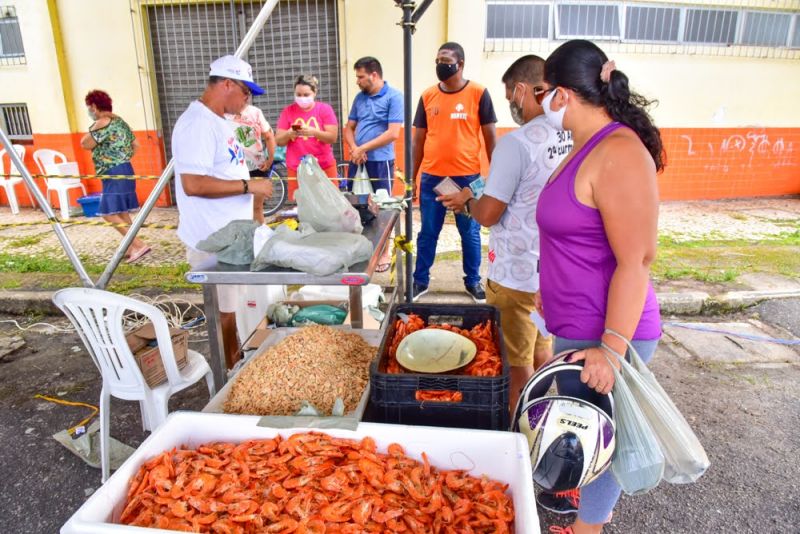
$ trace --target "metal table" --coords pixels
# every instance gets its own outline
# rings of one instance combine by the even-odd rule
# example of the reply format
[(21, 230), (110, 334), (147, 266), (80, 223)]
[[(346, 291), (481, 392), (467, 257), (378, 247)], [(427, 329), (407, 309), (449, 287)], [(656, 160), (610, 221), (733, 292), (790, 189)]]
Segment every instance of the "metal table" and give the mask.
[[(188, 272), (185, 276), (189, 282), (203, 284), (204, 309), (208, 330), (211, 366), (218, 392), (225, 383), (227, 375), (222, 341), (221, 326), (218, 319), (218, 301), (216, 287), (221, 284), (250, 285), (349, 285), (349, 302), (352, 328), (358, 329), (363, 327), (363, 316), (361, 287), (369, 283), (374, 273), (383, 250), (393, 229), (400, 235), (400, 212), (396, 210), (382, 210), (374, 220), (367, 224), (362, 234), (374, 244), (373, 256), (367, 261), (353, 265), (349, 270), (322, 277), (286, 268), (271, 266), (261, 271), (250, 271), (248, 265), (233, 265), (220, 263), (208, 270)], [(396, 261), (397, 287), (404, 288), (402, 261)]]

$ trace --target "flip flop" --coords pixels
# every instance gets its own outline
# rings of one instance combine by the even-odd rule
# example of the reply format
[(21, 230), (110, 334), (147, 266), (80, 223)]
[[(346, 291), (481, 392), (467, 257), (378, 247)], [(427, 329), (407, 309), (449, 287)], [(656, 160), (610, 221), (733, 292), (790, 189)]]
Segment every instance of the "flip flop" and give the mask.
[(146, 246), (133, 254), (126, 261), (127, 264), (131, 264), (136, 262), (153, 250), (150, 246)]
[(382, 273), (388, 271), (391, 265), (390, 263), (379, 263), (375, 270), (377, 272)]

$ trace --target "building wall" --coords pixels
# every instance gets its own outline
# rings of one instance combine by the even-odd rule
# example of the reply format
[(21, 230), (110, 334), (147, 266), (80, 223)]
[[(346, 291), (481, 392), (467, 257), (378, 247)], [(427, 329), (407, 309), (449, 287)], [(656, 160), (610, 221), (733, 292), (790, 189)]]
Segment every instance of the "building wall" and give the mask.
[[(690, 54), (678, 47), (670, 54), (642, 54), (622, 46), (600, 43), (628, 76), (635, 90), (660, 101), (651, 114), (662, 129), (669, 165), (659, 178), (662, 199), (691, 199), (800, 193), (800, 107), (795, 103), (800, 90), (799, 60)], [(60, 150), (79, 165), (82, 174), (94, 173), (89, 154), (76, 144), (89, 124), (82, 98), (89, 89), (102, 88), (113, 96), (116, 112), (131, 124), (142, 147), (132, 163), (140, 175), (158, 175), (165, 164), (158, 128), (158, 106), (151, 83), (152, 76), (139, 12), (131, 16), (129, 0), (5, 0), (4, 4), (16, 5), (28, 64), (23, 66), (0, 66), (0, 103), (26, 102), (34, 130), (33, 144), (28, 146), (27, 167), (35, 169), (31, 152), (44, 147)], [(525, 52), (484, 52), (486, 8), (483, 0), (436, 0), (421, 20), (413, 38), (412, 107), (423, 89), (436, 83), (434, 61), (438, 46), (449, 39), (463, 44), (466, 52), (466, 76), (487, 86), (493, 96), (501, 135), (513, 127), (500, 78), (509, 64)], [(403, 12), (388, 0), (339, 0), (343, 100), (347, 112), (357, 90), (351, 65), (363, 55), (373, 55), (382, 61), (386, 81), (403, 90), (403, 36), (398, 24)], [(57, 8), (64, 61), (60, 69), (49, 3)], [(139, 181), (136, 187), (141, 201), (151, 192), (154, 181)], [(558, 43), (547, 43), (535, 51), (545, 57)], [(396, 144), (398, 167), (404, 162), (402, 141)], [(748, 4), (762, 8), (773, 4), (755, 0)], [(90, 190), (100, 190), (99, 181), (88, 181)], [(62, 79), (69, 84), (71, 91), (63, 90)], [(22, 203), (27, 195), (17, 193)], [(73, 96), (65, 102), (65, 91)], [(70, 126), (70, 108), (74, 118)]]
[[(64, 153), (68, 160), (78, 162), (81, 175), (94, 175), (90, 152), (80, 149), (79, 142), (91, 122), (86, 112), (84, 97), (91, 89), (103, 89), (111, 95), (115, 112), (128, 122), (137, 137), (140, 147), (133, 159), (134, 170), (141, 175), (158, 175), (165, 165), (161, 141), (149, 117), (154, 117), (147, 98), (142, 98), (143, 91), (149, 91), (149, 86), (140, 87), (135, 44), (128, 0), (53, 0), (49, 9), (48, 0), (7, 0), (3, 4), (16, 6), (26, 57), (26, 65), (0, 66), (0, 103), (26, 103), (33, 130), (33, 142), (26, 145), (26, 165), (32, 173), (40, 173), (33, 159), (33, 152), (40, 148), (50, 148)], [(155, 180), (137, 181), (137, 195), (141, 203), (148, 197), (155, 184)], [(87, 180), (85, 184), (90, 192), (101, 191), (100, 180)], [(21, 205), (29, 204), (27, 196), (18, 188), (17, 197)], [(169, 205), (169, 197), (163, 193), (158, 205)], [(80, 196), (79, 190), (71, 190), (71, 204)], [(57, 57), (59, 47), (63, 52), (64, 62), (60, 66)], [(61, 42), (57, 42), (54, 24), (60, 28)], [(37, 184), (44, 193), (44, 179), (37, 178)], [(8, 203), (4, 191), (0, 193), (0, 202)], [(58, 201), (53, 194), (52, 204), (58, 208)], [(69, 85), (72, 91), (65, 91), (64, 85)], [(71, 112), (74, 118), (71, 126), (69, 117)], [(102, 23), (95, 22), (101, 13)], [(65, 101), (65, 93), (73, 97)]]

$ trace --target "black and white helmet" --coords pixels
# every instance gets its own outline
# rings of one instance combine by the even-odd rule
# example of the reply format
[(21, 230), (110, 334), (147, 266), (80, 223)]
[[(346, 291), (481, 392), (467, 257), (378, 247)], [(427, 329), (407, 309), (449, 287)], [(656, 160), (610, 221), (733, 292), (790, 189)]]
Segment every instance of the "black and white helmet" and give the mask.
[[(601, 408), (584, 400), (567, 396), (546, 396), (557, 373), (581, 373), (583, 362), (569, 363), (569, 357), (576, 351), (567, 351), (554, 357), (531, 378), (523, 389), (513, 417), (512, 430), (522, 432), (528, 441), (534, 481), (546, 491), (563, 491), (581, 487), (593, 481), (610, 466), (615, 447), (615, 425), (612, 417)], [(609, 394), (610, 405), (613, 410), (613, 400)]]

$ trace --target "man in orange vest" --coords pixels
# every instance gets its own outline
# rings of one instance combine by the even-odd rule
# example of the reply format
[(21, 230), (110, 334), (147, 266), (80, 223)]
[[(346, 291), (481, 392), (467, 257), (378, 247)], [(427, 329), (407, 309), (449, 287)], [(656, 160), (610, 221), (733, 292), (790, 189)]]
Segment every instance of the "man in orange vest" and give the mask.
[[(417, 255), (413, 289), (413, 301), (428, 291), (431, 267), (434, 263), (437, 243), (447, 209), (435, 199), (438, 195), (434, 189), (444, 177), (450, 177), (462, 188), (480, 178), (482, 137), (489, 159), (494, 149), (496, 140), (495, 125), (497, 121), (491, 98), (486, 88), (463, 77), (464, 61), (464, 50), (458, 43), (448, 42), (439, 47), (436, 60), (436, 74), (440, 82), (425, 90), (420, 98), (414, 121), (415, 130), (413, 146), (414, 168), (421, 170), (420, 197), (421, 229), (417, 241)], [(485, 302), (485, 293), (479, 272), (481, 260), (480, 226), (466, 214), (456, 214), (456, 224), (461, 237), (465, 291), (477, 302)]]

